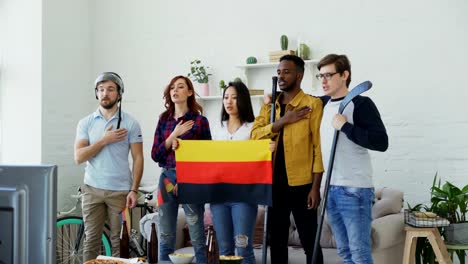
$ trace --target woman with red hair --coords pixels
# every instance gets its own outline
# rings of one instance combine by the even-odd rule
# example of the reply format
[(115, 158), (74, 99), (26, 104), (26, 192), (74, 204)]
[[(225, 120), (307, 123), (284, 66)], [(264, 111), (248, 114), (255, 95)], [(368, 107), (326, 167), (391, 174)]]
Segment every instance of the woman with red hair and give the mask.
[[(170, 82), (164, 91), (164, 95), (166, 111), (161, 114), (156, 128), (151, 155), (153, 160), (158, 163), (162, 170), (159, 182), (158, 195), (159, 217), (158, 223), (159, 227), (160, 257), (160, 261), (169, 261), (168, 255), (174, 252), (176, 239), (176, 235), (177, 217), (179, 204), (177, 200), (177, 188), (175, 154), (174, 150), (178, 144), (177, 139), (204, 140), (211, 140), (211, 136), (209, 124), (207, 118), (202, 115), (202, 107), (195, 101), (195, 93), (192, 82), (186, 76), (176, 76)], [(204, 225), (203, 221), (204, 211), (204, 204), (182, 204), (186, 217), (192, 244), (194, 248), (197, 263), (206, 263)]]

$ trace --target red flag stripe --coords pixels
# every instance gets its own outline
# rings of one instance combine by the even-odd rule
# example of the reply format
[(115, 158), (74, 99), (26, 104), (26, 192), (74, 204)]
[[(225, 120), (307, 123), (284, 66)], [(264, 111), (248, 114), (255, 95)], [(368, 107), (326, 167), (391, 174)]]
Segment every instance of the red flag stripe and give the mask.
[(162, 195), (160, 191), (158, 191), (157, 194), (157, 204), (158, 206), (163, 204), (164, 201)]
[(177, 164), (177, 171), (176, 169), (178, 183), (209, 184), (221, 183), (242, 184), (272, 184), (272, 174), (271, 161), (234, 162), (185, 162), (179, 161)]

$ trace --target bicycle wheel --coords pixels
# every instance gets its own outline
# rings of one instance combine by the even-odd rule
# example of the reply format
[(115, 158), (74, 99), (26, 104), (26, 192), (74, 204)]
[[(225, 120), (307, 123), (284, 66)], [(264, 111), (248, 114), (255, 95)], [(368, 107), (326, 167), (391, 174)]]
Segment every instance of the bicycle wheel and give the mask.
[[(83, 252), (84, 230), (83, 219), (80, 217), (72, 216), (57, 219), (57, 237), (56, 256), (57, 264), (68, 263), (66, 264), (72, 263), (74, 264), (83, 263)], [(110, 240), (104, 232), (102, 235), (101, 255), (111, 256), (111, 247)]]

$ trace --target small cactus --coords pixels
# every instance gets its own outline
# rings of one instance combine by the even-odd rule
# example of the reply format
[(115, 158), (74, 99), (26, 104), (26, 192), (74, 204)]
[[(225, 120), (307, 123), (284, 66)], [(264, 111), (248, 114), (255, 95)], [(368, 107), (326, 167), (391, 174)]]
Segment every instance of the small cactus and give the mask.
[(281, 38), (281, 49), (283, 50), (287, 50), (288, 46), (288, 37), (286, 35), (282, 35)]
[(246, 59), (246, 63), (249, 64), (253, 64), (257, 63), (257, 59), (255, 57), (251, 56), (252, 57), (249, 57)]
[(242, 82), (241, 78), (240, 77), (236, 77), (233, 81), (234, 82)]
[(310, 57), (310, 49), (307, 44), (301, 43), (298, 48), (296, 52), (297, 56), (301, 57), (304, 60), (308, 60)]

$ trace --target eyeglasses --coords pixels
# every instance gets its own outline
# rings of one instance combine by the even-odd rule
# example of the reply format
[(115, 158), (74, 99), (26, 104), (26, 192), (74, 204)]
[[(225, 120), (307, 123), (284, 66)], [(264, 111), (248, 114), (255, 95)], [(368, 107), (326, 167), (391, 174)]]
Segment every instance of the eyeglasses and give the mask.
[(334, 75), (338, 73), (339, 72), (334, 72), (336, 73), (329, 73), (317, 74), (315, 77), (320, 81), (322, 81), (324, 79), (328, 80), (327, 81), (331, 79), (333, 76)]

